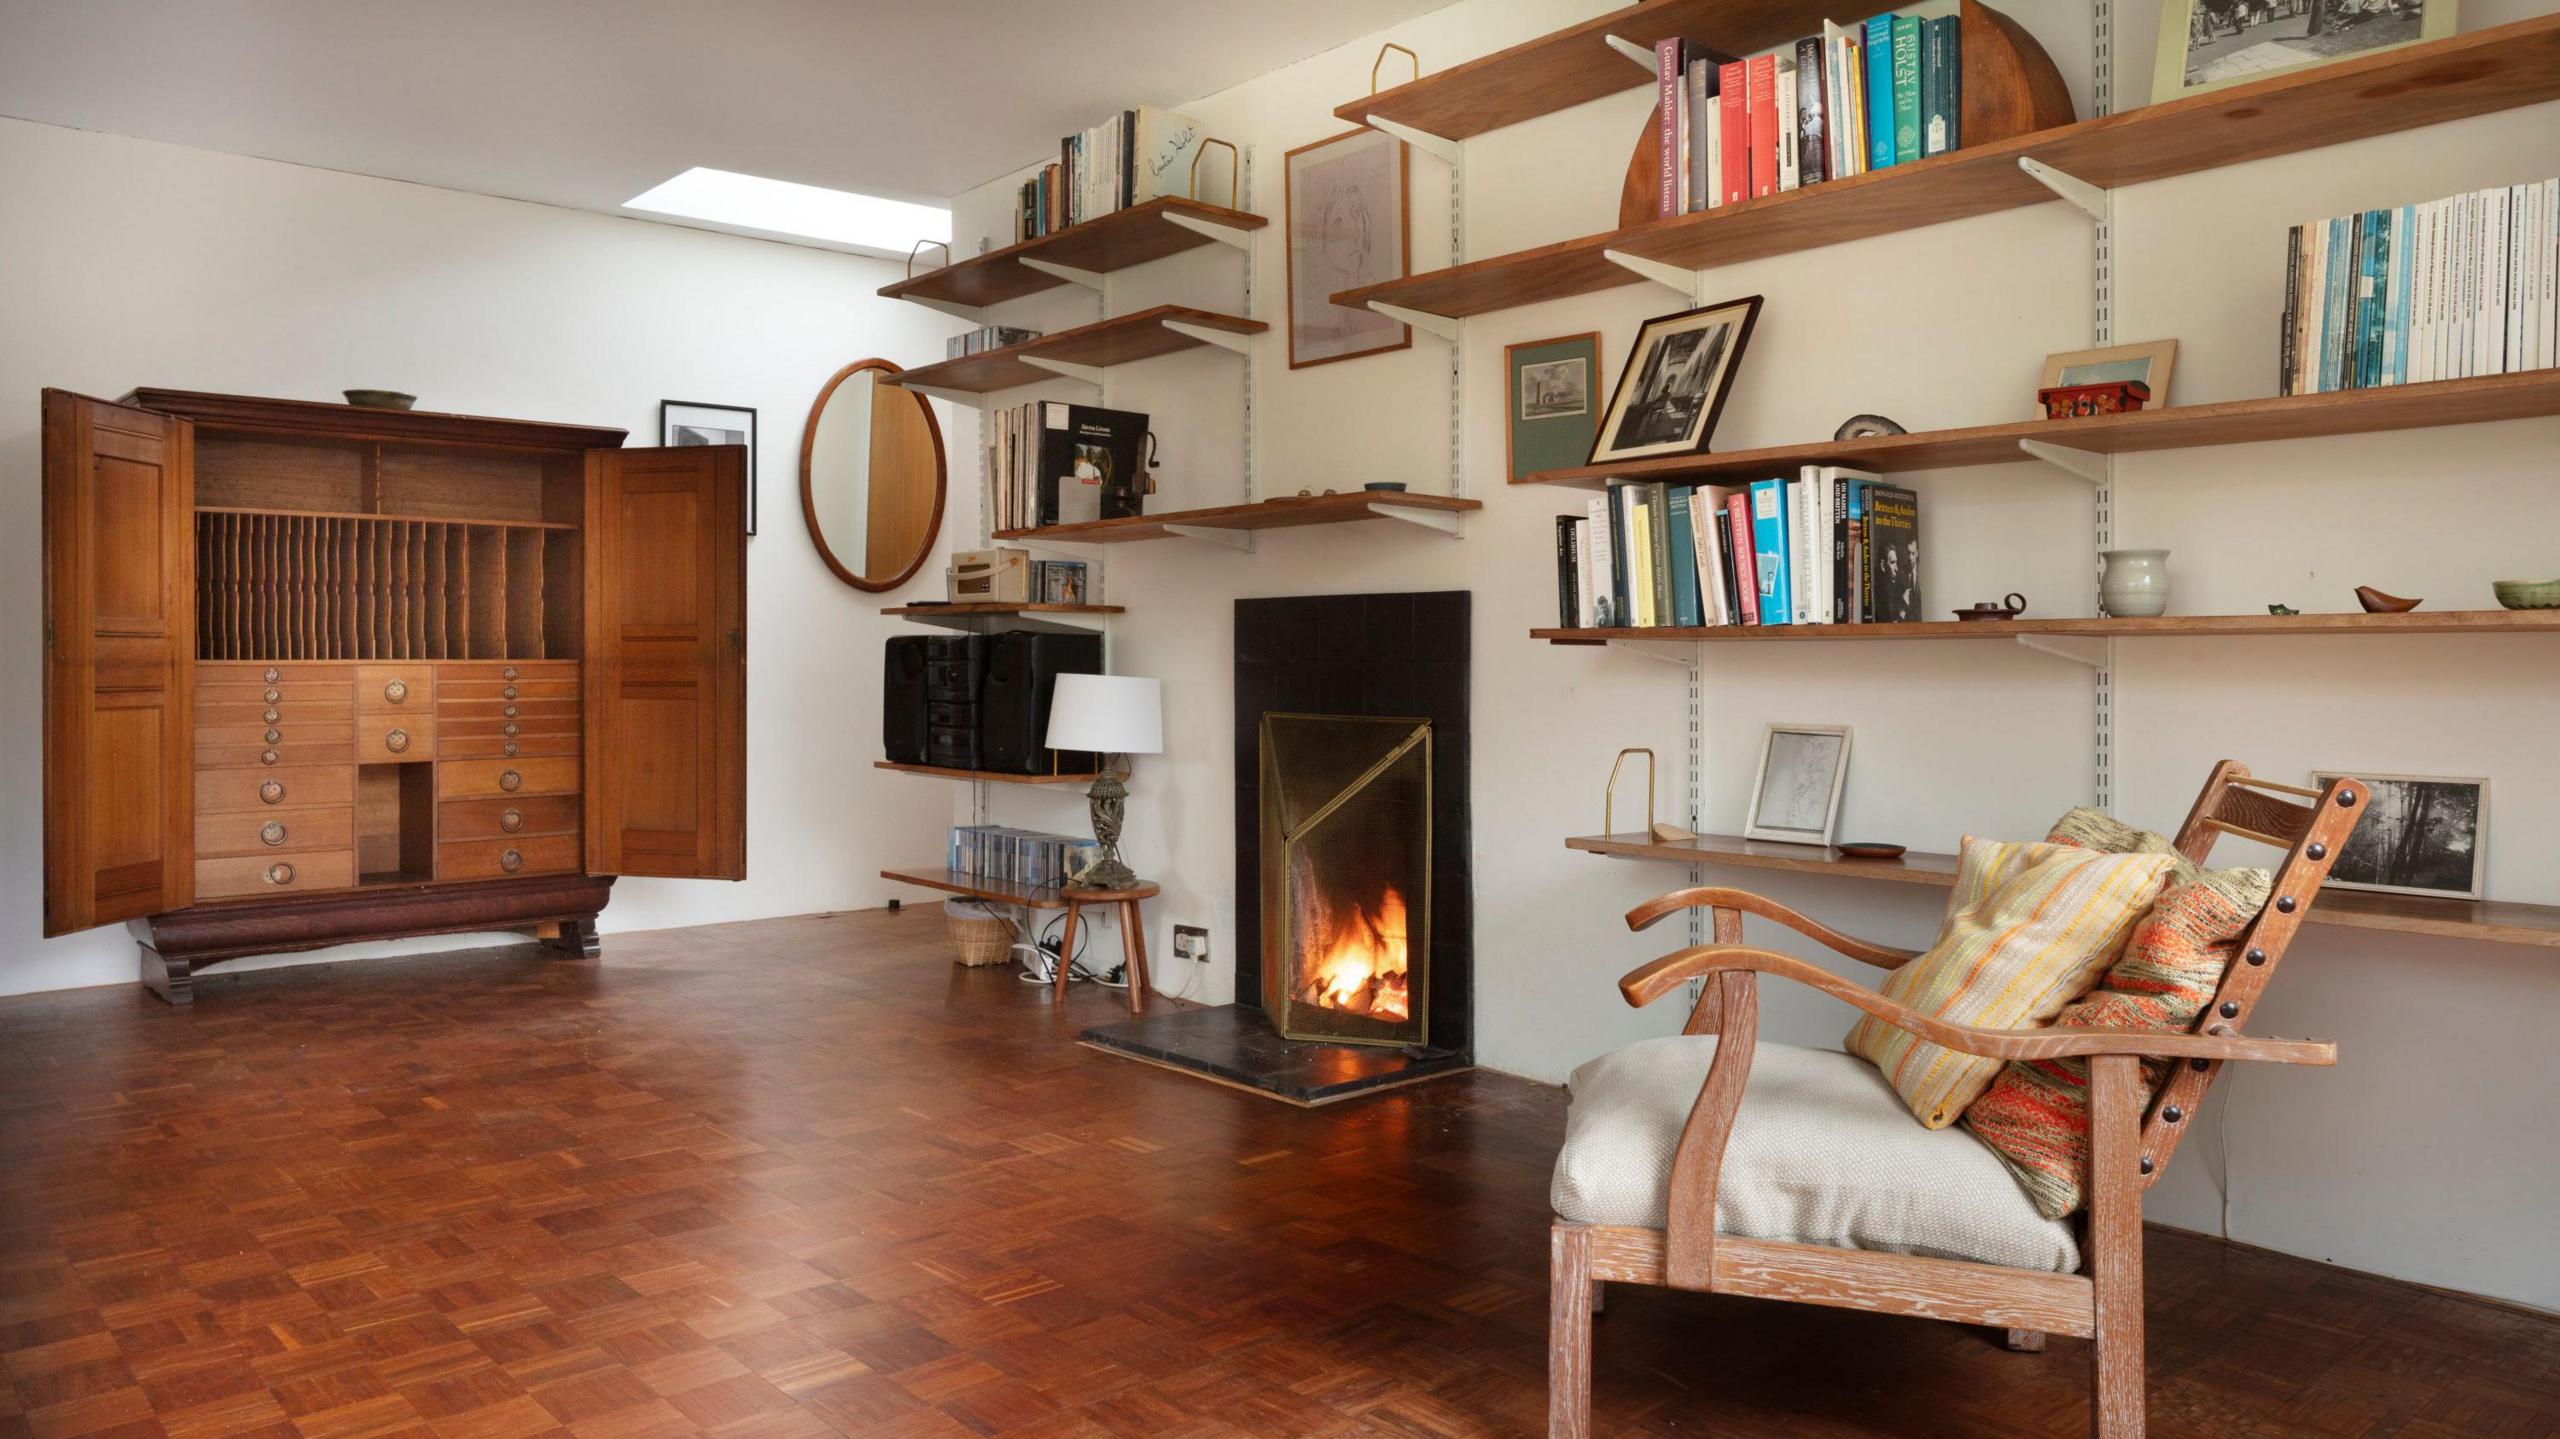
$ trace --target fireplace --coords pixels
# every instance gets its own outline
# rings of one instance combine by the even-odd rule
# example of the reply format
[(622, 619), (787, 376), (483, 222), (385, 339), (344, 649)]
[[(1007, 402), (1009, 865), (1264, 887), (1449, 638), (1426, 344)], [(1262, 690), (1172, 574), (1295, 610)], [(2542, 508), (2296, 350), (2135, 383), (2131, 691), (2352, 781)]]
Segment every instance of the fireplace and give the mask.
[(1280, 713), (1261, 716), (1260, 788), (1263, 1009), (1286, 1039), (1420, 1047), (1427, 1044), (1432, 835), (1432, 726), (1428, 719)]

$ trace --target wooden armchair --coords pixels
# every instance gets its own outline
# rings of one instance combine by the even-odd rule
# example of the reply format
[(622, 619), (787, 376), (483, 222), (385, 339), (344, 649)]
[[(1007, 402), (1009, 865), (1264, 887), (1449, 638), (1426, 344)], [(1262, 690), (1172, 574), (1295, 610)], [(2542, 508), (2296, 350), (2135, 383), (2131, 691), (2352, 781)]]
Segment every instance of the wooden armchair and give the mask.
[[(1626, 921), (1637, 931), (1690, 907), (1712, 911), (1714, 943), (1672, 952), (1629, 973), (1619, 985), (1630, 1004), (1643, 1006), (1697, 978), (1706, 983), (1683, 1033), (1719, 1037), (1669, 1163), (1667, 1222), (1662, 1228), (1556, 1221), (1551, 1235), (1550, 1439), (1580, 1439), (1589, 1434), (1592, 1316), (1600, 1283), (1613, 1280), (1926, 1317), (2007, 1329), (2020, 1347), (2034, 1347), (2047, 1331), (2095, 1338), (2091, 1433), (2101, 1439), (2138, 1439), (2145, 1427), (2141, 1192), (2158, 1179), (2223, 1063), (2234, 1059), (2329, 1066), (2336, 1057), (2331, 1043), (2254, 1038), (2240, 1032), (2364, 805), (2366, 786), (2343, 777), (2316, 791), (2254, 780), (2240, 764), (2218, 764), (2173, 842), (2199, 865), (2223, 834), (2284, 849), (2268, 901), (2242, 936), (2235, 959), (2192, 1032), (2103, 1029), (1988, 1030), (1937, 1021), (1798, 959), (1739, 943), (1745, 912), (1775, 921), (1847, 957), (1892, 970), (1915, 953), (1849, 938), (1759, 895), (1711, 886), (1672, 892), (1631, 910)], [(1719, 1178), (1754, 1061), (1758, 978), (1765, 974), (1812, 986), (1917, 1037), (1969, 1054), (2005, 1060), (2087, 1058), (2091, 1123), (2082, 1273), (2055, 1272), (1908, 1254), (1746, 1238), (1717, 1232)], [(2145, 1111), (2138, 1098), (2144, 1056), (2178, 1062)]]

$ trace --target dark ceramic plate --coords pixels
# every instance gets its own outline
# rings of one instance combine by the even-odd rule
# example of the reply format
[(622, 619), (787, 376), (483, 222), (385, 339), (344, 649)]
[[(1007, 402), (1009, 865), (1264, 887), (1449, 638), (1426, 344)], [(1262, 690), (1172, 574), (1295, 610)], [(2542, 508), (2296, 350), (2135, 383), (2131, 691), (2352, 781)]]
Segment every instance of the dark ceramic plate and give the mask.
[(1906, 851), (1906, 847), (1900, 844), (1871, 842), (1843, 842), (1835, 846), (1844, 857), (1855, 859), (1891, 859), (1901, 857)]

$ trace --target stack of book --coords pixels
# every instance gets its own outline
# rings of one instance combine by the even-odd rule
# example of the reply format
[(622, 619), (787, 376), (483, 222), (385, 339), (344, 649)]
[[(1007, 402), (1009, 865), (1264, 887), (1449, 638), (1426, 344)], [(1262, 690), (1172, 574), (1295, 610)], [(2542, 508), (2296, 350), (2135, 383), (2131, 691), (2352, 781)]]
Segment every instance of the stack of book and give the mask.
[(2560, 365), (2560, 180), (2543, 180), (2293, 226), (2288, 234), (2288, 293), (2280, 339), (2280, 392), (2289, 395), (2504, 374)]
[(1557, 517), (1558, 603), (1564, 628), (1636, 628), (1913, 622), (1922, 617), (1918, 568), (1918, 496), (1867, 472), (1831, 466), (1805, 466), (1800, 475), (1734, 486), (1628, 481), (1612, 482), (1584, 516)]
[(1189, 117), (1143, 104), (1060, 140), (1060, 159), (1021, 183), (1017, 196), (1015, 240), (1034, 239), (1123, 208), (1165, 196), (1187, 193), (1190, 163), (1203, 135), (1198, 124)]
[(946, 337), (946, 359), (957, 359), (1026, 342), (1039, 337), (1041, 331), (1000, 325), (984, 325), (963, 334)]
[(1742, 60), (1685, 41), (1666, 39), (1656, 45), (1660, 162), (1656, 209), (1661, 216), (1704, 210), (1945, 153), (1958, 147), (1962, 70), (1960, 18), (1953, 14), (1888, 14), (1846, 28), (1826, 22), (1821, 34)]
[(1148, 415), (1056, 401), (1039, 401), (987, 412), (986, 483), (997, 530), (1025, 529), (1141, 514), (1150, 488), (1140, 464), (1140, 454), (1148, 427)]
[(1099, 858), (1099, 845), (1092, 839), (987, 825), (953, 826), (948, 835), (948, 870), (973, 878), (1047, 887), (1062, 886)]

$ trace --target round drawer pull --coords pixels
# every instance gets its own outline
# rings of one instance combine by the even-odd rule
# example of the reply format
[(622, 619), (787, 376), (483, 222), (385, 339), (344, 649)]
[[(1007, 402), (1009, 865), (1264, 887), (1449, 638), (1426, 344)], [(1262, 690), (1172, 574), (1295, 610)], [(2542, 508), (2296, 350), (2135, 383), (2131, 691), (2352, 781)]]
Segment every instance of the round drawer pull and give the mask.
[(519, 672), (515, 666), (506, 666), (502, 672), (502, 678), (509, 681), (517, 680)]
[(265, 872), (265, 878), (270, 884), (283, 885), (291, 883), (295, 876), (295, 869), (290, 863), (278, 862), (269, 866)]
[(512, 719), (519, 715), (518, 707), (509, 703), (502, 708), (502, 716)]
[(503, 812), (499, 820), (499, 825), (503, 832), (512, 833), (520, 832), (523, 822), (523, 817), (520, 811), (511, 808)]
[(403, 680), (393, 679), (384, 686), (384, 697), (389, 703), (396, 704), (404, 703), (408, 693), (408, 688)]
[(280, 729), (270, 728), (264, 732), (264, 742), (270, 745), (280, 742), (281, 738)]
[(521, 774), (517, 770), (510, 769), (502, 772), (499, 781), (500, 788), (505, 792), (512, 793), (520, 789), (523, 782)]
[(394, 728), (386, 733), (384, 741), (386, 748), (393, 753), (403, 753), (410, 747), (411, 737), (404, 729)]
[(265, 765), (272, 766), (279, 763), (280, 757), (277, 751), (271, 748), (263, 751), (260, 757), (260, 762)]
[(280, 701), (280, 690), (271, 687), (264, 692), (262, 700), (269, 705), (274, 705)]
[(503, 851), (500, 857), (500, 868), (507, 873), (514, 873), (522, 869), (524, 862), (523, 856), (518, 850), (510, 848)]
[(513, 684), (507, 684), (502, 691), (502, 698), (511, 701), (519, 697), (518, 687)]
[(262, 718), (264, 722), (271, 725), (277, 723), (280, 719), (280, 713), (277, 709), (270, 707), (263, 712)]
[(260, 838), (263, 843), (271, 847), (281, 845), (287, 838), (286, 825), (277, 821), (269, 821), (261, 827)]
[(281, 676), (280, 670), (275, 667), (267, 667), (263, 673), (263, 680), (270, 685), (280, 682)]
[(516, 735), (519, 731), (519, 726), (510, 720), (502, 725), (502, 734), (511, 737)]
[(281, 803), (286, 795), (286, 789), (282, 782), (270, 779), (259, 785), (258, 795), (262, 802), (271, 805)]
[(510, 739), (503, 742), (502, 751), (504, 757), (518, 757), (520, 750), (517, 741)]

